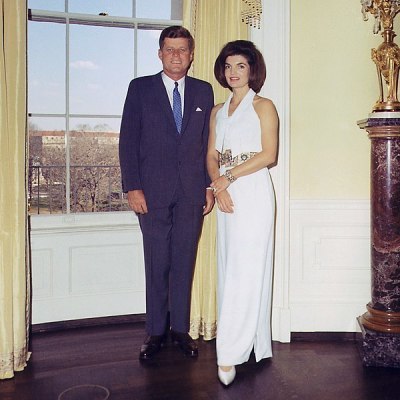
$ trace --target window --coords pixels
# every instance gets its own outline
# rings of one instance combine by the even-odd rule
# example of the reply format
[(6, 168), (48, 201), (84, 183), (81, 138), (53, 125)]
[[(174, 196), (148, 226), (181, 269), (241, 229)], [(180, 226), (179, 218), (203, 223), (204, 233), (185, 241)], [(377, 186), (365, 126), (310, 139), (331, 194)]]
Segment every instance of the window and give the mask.
[(128, 85), (134, 77), (153, 74), (162, 69), (157, 55), (159, 35), (162, 29), (170, 25), (181, 25), (183, 0), (29, 0), (28, 49), (29, 168), (28, 185), (30, 214), (43, 214), (112, 211), (127, 210), (127, 204), (121, 190), (118, 154), (118, 139), (121, 115)]

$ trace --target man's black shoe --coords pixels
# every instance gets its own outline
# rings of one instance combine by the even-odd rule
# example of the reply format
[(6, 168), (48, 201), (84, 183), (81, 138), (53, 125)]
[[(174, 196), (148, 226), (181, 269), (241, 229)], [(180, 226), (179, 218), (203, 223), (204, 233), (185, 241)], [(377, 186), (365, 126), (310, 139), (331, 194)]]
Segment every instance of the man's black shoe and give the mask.
[(165, 335), (155, 335), (151, 336), (148, 336), (145, 341), (143, 345), (141, 346), (139, 358), (141, 360), (147, 360), (153, 358), (154, 355), (160, 351), (164, 343), (165, 339)]
[(174, 344), (179, 346), (183, 353), (187, 356), (193, 357), (197, 357), (198, 355), (198, 348), (196, 344), (193, 339), (192, 339), (188, 333), (183, 333), (172, 331), (171, 332), (171, 339)]

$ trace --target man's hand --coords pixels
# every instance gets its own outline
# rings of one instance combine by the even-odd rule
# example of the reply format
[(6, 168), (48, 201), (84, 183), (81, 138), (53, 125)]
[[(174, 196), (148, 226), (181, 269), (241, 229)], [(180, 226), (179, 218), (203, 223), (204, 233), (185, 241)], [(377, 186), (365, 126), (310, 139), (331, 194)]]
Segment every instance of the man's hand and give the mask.
[(144, 214), (148, 212), (147, 206), (144, 194), (142, 190), (133, 190), (128, 192), (128, 203), (131, 209), (138, 214)]
[(215, 201), (214, 195), (212, 190), (206, 190), (206, 203), (204, 207), (203, 208), (203, 215), (205, 215), (211, 212), (213, 208)]

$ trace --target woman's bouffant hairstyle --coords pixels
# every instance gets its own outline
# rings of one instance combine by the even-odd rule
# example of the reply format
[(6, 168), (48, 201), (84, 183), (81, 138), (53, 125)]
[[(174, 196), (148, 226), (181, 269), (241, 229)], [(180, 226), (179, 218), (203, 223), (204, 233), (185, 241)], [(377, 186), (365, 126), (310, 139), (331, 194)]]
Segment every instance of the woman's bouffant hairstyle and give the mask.
[(159, 48), (162, 49), (164, 44), (164, 40), (167, 38), (175, 39), (176, 38), (183, 38), (188, 39), (189, 49), (191, 52), (195, 50), (194, 49), (195, 45), (194, 40), (190, 32), (185, 28), (181, 26), (172, 26), (165, 28), (161, 33), (159, 39)]
[(225, 77), (225, 65), (227, 57), (237, 55), (245, 57), (250, 67), (249, 82), (249, 87), (257, 93), (261, 90), (266, 78), (266, 67), (264, 59), (260, 51), (256, 47), (253, 42), (244, 40), (235, 40), (237, 41), (228, 42), (222, 49), (214, 64), (214, 75), (218, 82), (225, 88), (232, 90)]

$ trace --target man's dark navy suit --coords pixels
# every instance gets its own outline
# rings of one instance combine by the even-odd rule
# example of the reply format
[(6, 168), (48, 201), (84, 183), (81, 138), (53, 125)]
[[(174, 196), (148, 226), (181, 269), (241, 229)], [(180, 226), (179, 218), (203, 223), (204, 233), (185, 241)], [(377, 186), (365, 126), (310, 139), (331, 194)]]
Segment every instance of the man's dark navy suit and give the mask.
[(149, 335), (163, 335), (167, 329), (167, 315), (170, 310), (170, 325), (173, 330), (179, 332), (188, 332), (190, 316), (190, 293), (197, 246), (203, 219), (202, 212), (205, 201), (206, 187), (210, 184), (205, 162), (208, 138), (210, 113), (213, 106), (213, 92), (210, 83), (185, 76), (184, 108), (181, 134), (177, 131), (170, 102), (160, 73), (155, 75), (137, 78), (130, 82), (123, 113), (120, 135), (120, 160), (123, 191), (143, 190), (149, 212), (138, 216), (143, 236), (146, 276), (146, 329)]

